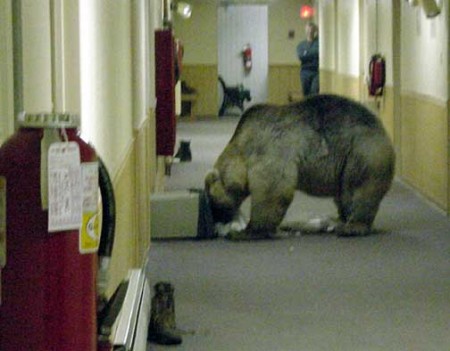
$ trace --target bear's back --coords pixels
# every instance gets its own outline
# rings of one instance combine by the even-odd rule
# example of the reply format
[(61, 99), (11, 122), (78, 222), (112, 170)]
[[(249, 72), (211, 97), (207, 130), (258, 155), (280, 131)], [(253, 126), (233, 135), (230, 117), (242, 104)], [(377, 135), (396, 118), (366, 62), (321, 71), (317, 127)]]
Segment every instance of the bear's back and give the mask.
[(376, 116), (362, 104), (344, 97), (328, 94), (310, 96), (302, 101), (287, 105), (275, 105), (263, 104), (255, 105), (248, 109), (242, 116), (236, 129), (237, 132), (246, 125), (252, 128), (256, 125), (262, 127), (275, 124), (290, 125), (286, 122), (292, 122), (299, 125), (304, 124), (309, 125), (315, 130), (331, 129), (335, 131), (341, 128), (362, 127), (377, 130), (384, 129)]

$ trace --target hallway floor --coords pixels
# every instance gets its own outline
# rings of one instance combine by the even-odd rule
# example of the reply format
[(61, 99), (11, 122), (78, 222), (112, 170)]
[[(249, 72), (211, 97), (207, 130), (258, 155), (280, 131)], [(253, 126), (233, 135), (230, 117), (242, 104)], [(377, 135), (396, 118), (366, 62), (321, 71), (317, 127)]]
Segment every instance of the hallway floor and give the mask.
[[(402, 184), (397, 181), (382, 203), (375, 224), (376, 233), (366, 237), (346, 239), (330, 234), (292, 236), (281, 240), (236, 243), (220, 239), (204, 241), (179, 240), (175, 241), (152, 241), (148, 270), (151, 285), (160, 280), (170, 281), (175, 286), (176, 318), (178, 327), (183, 331), (183, 343), (176, 347), (167, 347), (150, 344), (149, 350), (228, 351), (444, 351), (450, 350), (450, 218)], [(191, 140), (193, 162), (175, 164), (166, 183), (166, 191), (203, 187), (203, 178), (231, 136), (238, 119), (228, 118), (178, 123), (178, 139)], [(332, 200), (317, 199), (298, 193), (285, 219), (289, 221), (336, 214)]]

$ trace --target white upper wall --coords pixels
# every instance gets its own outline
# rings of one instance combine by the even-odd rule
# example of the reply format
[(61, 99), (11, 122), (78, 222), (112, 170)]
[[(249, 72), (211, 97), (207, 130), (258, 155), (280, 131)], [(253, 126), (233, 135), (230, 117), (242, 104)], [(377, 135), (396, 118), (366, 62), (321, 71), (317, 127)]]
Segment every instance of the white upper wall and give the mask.
[[(321, 68), (335, 71), (340, 74), (364, 77), (368, 75), (368, 65), (371, 54), (380, 53), (385, 56), (387, 67), (386, 84), (393, 85), (393, 21), (398, 19), (393, 17), (392, 0), (318, 0), (320, 34), (321, 32)], [(401, 1), (401, 89), (405, 92), (411, 92), (431, 97), (445, 103), (449, 96), (449, 36), (449, 0), (440, 0), (441, 14), (433, 19), (426, 18), (421, 6), (412, 7), (405, 1)]]
[(23, 86), (24, 110), (31, 113), (40, 112), (51, 112), (53, 108), (52, 99), (52, 82), (51, 51), (50, 28), (50, 6), (48, 0), (22, 0), (22, 32), (23, 72)]
[(362, 49), (360, 43), (361, 38), (360, 17), (360, 7), (359, 0), (332, 1), (326, 0), (318, 0), (319, 18), (320, 48), (320, 65), (321, 69), (336, 71), (339, 74), (356, 77), (361, 74), (361, 64)]
[(360, 20), (361, 35), (360, 40), (361, 51), (360, 71), (362, 76), (367, 78), (369, 74), (369, 64), (371, 56), (375, 54), (379, 54), (383, 55), (386, 61), (386, 84), (392, 86), (393, 82), (393, 49), (392, 44), (393, 12), (391, 0), (380, 0), (376, 1), (366, 0), (360, 4), (362, 4)]
[(320, 57), (320, 65), (321, 69), (330, 70), (335, 70), (336, 66), (336, 35), (335, 26), (336, 28), (335, 19), (335, 3), (332, 1), (319, 1), (318, 8), (319, 23)]
[(133, 109), (132, 80), (131, 17), (131, 6), (128, 0), (116, 0), (112, 2), (107, 0), (80, 0), (80, 41), (81, 63), (81, 108), (83, 136), (93, 143), (100, 155), (105, 161), (113, 175), (117, 172), (128, 152), (133, 139), (132, 122)]
[(14, 111), (13, 82), (13, 72), (12, 39), (12, 9), (10, 1), (1, 1), (0, 4), (0, 81), (2, 82), (0, 85), (0, 144), (2, 144), (13, 131), (14, 127), (13, 119)]
[[(386, 85), (393, 85), (393, 72), (392, 68), (393, 62), (393, 50), (392, 45), (393, 27), (393, 23), (392, 0), (383, 0), (378, 2), (379, 4), (376, 19), (378, 24), (377, 29), (376, 38), (377, 43), (374, 51), (378, 51), (385, 57), (387, 66), (386, 73)], [(367, 72), (368, 62), (366, 58), (366, 70)]]
[(337, 73), (357, 77), (360, 73), (360, 43), (359, 0), (346, 0), (337, 2), (337, 22), (338, 26), (337, 31), (337, 51), (336, 55), (337, 61)]
[(184, 51), (183, 64), (199, 64), (212, 65), (217, 64), (217, 54), (218, 50), (217, 43), (217, 4), (213, 1), (191, 0), (192, 10), (192, 16), (188, 19), (183, 19), (178, 16), (173, 17), (175, 36), (181, 40), (184, 46)]
[[(278, 0), (269, 3), (269, 64), (299, 64), (296, 48), (300, 41), (305, 40), (305, 26), (308, 21), (304, 20), (299, 17), (300, 9), (302, 5), (310, 2), (297, 0)], [(294, 36), (289, 38), (289, 32), (293, 32)]]
[[(120, 167), (133, 142), (133, 127), (138, 128), (144, 119), (149, 108), (155, 108), (154, 67), (154, 29), (162, 26), (162, 1), (158, 0), (70, 0), (56, 2), (52, 8), (49, 0), (21, 0), (22, 59), (23, 103), (26, 112), (62, 111), (72, 113), (81, 113), (83, 134), (92, 142), (113, 173)], [(13, 132), (14, 120), (12, 22), (12, 5), (19, 2), (1, 1), (0, 6), (0, 49), (0, 76), (2, 84), (0, 91), (0, 143)], [(50, 30), (52, 20), (55, 31), (53, 36)]]
[(410, 7), (406, 2), (402, 2), (402, 14), (401, 18), (402, 22), (401, 37), (402, 52), (401, 63), (402, 68), (401, 77), (402, 81), (401, 83), (402, 91), (418, 93), (424, 95), (433, 97), (444, 102), (448, 101), (448, 73), (449, 59), (448, 54), (449, 46), (448, 42), (449, 22), (449, 0), (441, 0), (442, 6), (441, 14), (432, 19), (427, 18), (420, 7)]
[[(192, 8), (192, 18), (184, 20), (178, 16), (174, 16), (173, 20), (174, 24), (175, 36), (183, 41), (185, 51), (183, 61), (186, 64), (217, 64), (217, 55), (218, 49), (217, 42), (218, 38), (217, 29), (217, 10), (218, 2), (215, 0), (191, 0)], [(296, 47), (299, 42), (305, 38), (305, 27), (306, 21), (299, 18), (299, 13), (301, 5), (310, 1), (305, 0), (270, 0), (263, 2), (268, 4), (269, 45), (268, 50), (269, 64), (300, 64), (296, 55)], [(260, 4), (262, 1), (246, 1), (245, 4)], [(290, 39), (289, 35), (290, 30), (294, 32), (294, 36)]]

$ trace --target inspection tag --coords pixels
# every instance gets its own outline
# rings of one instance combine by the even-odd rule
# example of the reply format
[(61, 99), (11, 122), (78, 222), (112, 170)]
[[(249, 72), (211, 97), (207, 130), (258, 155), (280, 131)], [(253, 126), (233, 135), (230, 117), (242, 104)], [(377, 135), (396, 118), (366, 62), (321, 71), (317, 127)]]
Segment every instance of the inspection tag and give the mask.
[(82, 220), (82, 203), (83, 199), (82, 188), (79, 144), (75, 142), (58, 142), (50, 145), (48, 153), (48, 228), (49, 232), (80, 229)]

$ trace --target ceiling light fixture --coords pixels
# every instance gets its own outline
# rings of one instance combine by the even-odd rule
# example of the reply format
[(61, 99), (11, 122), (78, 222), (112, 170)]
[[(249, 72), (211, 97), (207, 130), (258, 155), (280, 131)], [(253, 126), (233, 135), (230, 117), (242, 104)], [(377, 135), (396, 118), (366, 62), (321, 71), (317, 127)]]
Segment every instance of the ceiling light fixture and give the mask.
[(186, 19), (191, 17), (192, 11), (192, 7), (190, 4), (183, 2), (172, 2), (171, 5), (171, 9), (183, 18), (185, 18)]
[(420, 2), (422, 6), (427, 18), (433, 18), (440, 14), (441, 10), (435, 0), (421, 0)]

